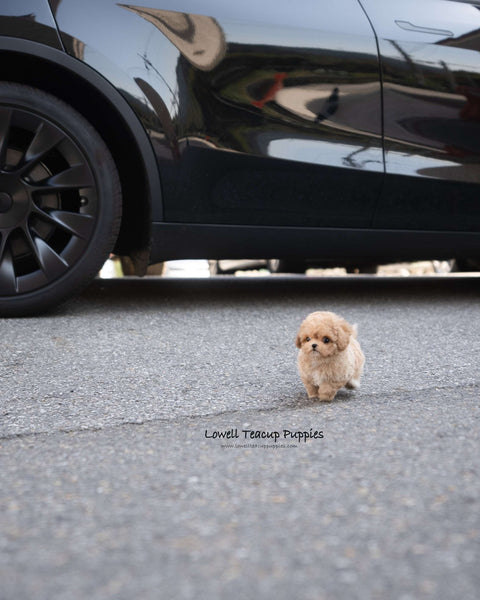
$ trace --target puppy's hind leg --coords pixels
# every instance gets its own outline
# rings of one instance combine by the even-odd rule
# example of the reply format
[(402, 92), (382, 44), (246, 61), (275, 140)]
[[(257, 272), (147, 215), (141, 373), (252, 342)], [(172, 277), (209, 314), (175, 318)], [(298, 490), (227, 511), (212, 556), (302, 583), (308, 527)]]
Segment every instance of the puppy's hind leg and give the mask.
[(358, 379), (353, 378), (349, 380), (345, 385), (346, 388), (349, 389), (355, 390), (360, 388), (360, 380)]
[(364, 359), (362, 354), (358, 355), (357, 353), (357, 362), (355, 370), (351, 377), (344, 386), (348, 389), (353, 389), (355, 390), (360, 388), (360, 381), (363, 371)]

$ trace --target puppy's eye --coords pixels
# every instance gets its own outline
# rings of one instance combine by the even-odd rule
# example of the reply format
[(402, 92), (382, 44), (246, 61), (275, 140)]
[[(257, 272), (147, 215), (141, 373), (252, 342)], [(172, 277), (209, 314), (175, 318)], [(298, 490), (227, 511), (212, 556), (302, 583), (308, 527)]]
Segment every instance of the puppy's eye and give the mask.
[(322, 341), (323, 341), (324, 344), (328, 344), (330, 342), (330, 338), (326, 337), (324, 337)]
[(306, 340), (308, 342), (312, 339), (309, 337), (307, 337)]

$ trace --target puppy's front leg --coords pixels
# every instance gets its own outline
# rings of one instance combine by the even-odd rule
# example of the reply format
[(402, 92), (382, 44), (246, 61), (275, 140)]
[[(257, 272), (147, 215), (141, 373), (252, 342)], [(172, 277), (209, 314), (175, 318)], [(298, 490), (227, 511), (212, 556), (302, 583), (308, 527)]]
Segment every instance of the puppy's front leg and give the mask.
[(302, 380), (306, 389), (309, 398), (316, 398), (318, 395), (318, 388), (317, 386), (312, 384), (308, 381), (304, 380)]
[(333, 386), (327, 383), (322, 383), (318, 388), (318, 397), (320, 400), (329, 401), (333, 400), (339, 388)]

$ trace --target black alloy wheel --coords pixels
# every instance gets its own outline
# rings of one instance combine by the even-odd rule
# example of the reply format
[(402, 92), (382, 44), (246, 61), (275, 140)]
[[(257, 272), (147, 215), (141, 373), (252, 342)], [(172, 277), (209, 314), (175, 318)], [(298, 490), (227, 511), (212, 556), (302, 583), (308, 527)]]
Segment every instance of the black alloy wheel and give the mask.
[(3, 81), (0, 85), (0, 316), (22, 316), (44, 311), (80, 290), (96, 275), (115, 243), (121, 219), (121, 195), (119, 179), (114, 162), (103, 140), (91, 125), (77, 111), (57, 98), (36, 88)]

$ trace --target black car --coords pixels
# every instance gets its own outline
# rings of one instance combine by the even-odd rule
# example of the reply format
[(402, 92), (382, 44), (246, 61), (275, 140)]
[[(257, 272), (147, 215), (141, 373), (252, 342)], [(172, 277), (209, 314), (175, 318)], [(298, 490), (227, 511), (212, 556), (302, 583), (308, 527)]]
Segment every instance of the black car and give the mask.
[(477, 266), (480, 255), (480, 1), (471, 0), (303, 0), (296, 1), (146, 0), (140, 5), (113, 0), (1, 0), (0, 15), (0, 315), (23, 315), (44, 310), (67, 298), (93, 278), (110, 252), (131, 257), (140, 276), (150, 263), (180, 258), (314, 260), (316, 264), (358, 266), (398, 260), (454, 258)]

